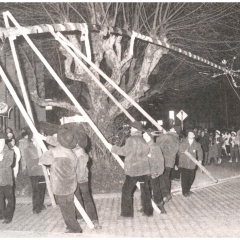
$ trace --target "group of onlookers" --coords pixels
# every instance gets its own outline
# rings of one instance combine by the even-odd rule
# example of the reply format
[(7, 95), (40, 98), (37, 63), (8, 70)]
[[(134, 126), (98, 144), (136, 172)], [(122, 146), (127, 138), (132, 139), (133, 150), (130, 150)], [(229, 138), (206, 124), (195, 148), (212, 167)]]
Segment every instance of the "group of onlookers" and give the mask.
[(232, 162), (234, 159), (237, 163), (239, 159), (240, 136), (240, 130), (236, 132), (234, 131), (230, 131), (230, 132), (227, 130), (223, 131), (215, 130), (210, 132), (209, 133), (207, 127), (203, 130), (197, 130), (197, 128), (194, 129), (195, 135), (195, 139), (201, 144), (204, 155), (204, 158), (203, 165), (210, 165), (211, 163), (211, 159), (213, 159), (216, 165), (219, 165), (222, 161), (222, 157), (225, 156), (230, 156), (229, 162)]

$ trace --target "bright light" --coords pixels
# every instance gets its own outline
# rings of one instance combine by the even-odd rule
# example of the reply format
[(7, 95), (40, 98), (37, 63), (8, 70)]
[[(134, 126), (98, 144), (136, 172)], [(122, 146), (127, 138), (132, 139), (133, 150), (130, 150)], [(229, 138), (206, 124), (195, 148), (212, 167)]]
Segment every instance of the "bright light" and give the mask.
[(174, 111), (169, 111), (169, 119), (171, 119), (175, 120)]
[(157, 122), (161, 127), (163, 124), (163, 120), (157, 120)]

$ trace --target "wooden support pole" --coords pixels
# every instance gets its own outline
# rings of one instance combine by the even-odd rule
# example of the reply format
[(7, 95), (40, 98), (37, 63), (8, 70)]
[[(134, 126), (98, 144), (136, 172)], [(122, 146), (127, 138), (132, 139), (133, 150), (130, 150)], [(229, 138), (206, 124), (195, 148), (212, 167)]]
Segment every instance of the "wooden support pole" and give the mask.
[[(23, 36), (35, 52), (39, 57), (50, 72), (51, 73), (55, 75), (59, 79), (62, 84), (68, 91), (70, 93), (68, 89), (66, 87), (62, 82), (61, 80), (54, 71), (46, 60), (42, 55), (38, 49), (36, 47), (31, 40), (27, 35), (28, 34), (23, 34)], [(93, 224), (89, 218), (85, 218), (85, 217), (87, 214), (86, 213), (82, 215), (84, 219), (88, 225), (91, 230)], [(18, 23), (9, 12), (8, 15), (8, 16), (12, 21), (18, 28), (22, 28), (21, 27)], [(77, 206), (75, 203), (75, 205), (76, 207), (80, 213), (84, 211), (85, 213), (84, 209), (79, 207), (80, 203), (75, 197), (74, 202), (78, 202)], [(33, 135), (35, 132), (36, 136), (38, 134), (37, 130), (35, 129), (36, 131), (33, 132)], [(44, 144), (42, 140), (39, 140), (37, 137), (37, 140), (43, 144)], [(73, 95), (72, 94), (72, 98), (77, 102)]]
[(209, 171), (207, 171), (207, 170), (203, 165), (202, 167), (202, 163), (201, 165), (198, 160), (193, 157), (188, 151), (183, 152), (197, 165), (200, 169), (206, 173), (208, 177), (216, 183), (219, 181), (215, 179)]
[[(23, 36), (28, 43), (32, 48), (33, 50), (37, 55), (52, 75), (53, 77), (57, 82), (80, 112), (84, 117), (103, 143), (108, 149), (108, 142), (91, 119), (80, 105), (76, 99), (75, 98), (55, 72), (41, 53), (36, 47), (27, 34), (23, 33)], [(112, 154), (114, 157), (118, 162), (122, 168), (124, 168), (124, 164), (120, 157), (112, 152)], [(21, 27), (16, 21), (10, 13), (8, 15), (9, 17), (18, 28), (21, 29)], [(152, 200), (153, 207), (157, 213), (160, 213), (160, 211), (154, 202)]]
[[(31, 107), (26, 89), (23, 78), (16, 50), (14, 42), (15, 37), (10, 37), (9, 40), (12, 53), (16, 69), (19, 81), (23, 96), (25, 104), (28, 114), (34, 124), (34, 120), (32, 112)], [(46, 170), (46, 166), (42, 165), (42, 167), (44, 175), (49, 196), (53, 207), (57, 206), (51, 189), (50, 184), (49, 178)], [(10, 26), (6, 13), (3, 13), (5, 24), (8, 29)], [(37, 146), (38, 153), (39, 159), (42, 154), (41, 149), (41, 148), (38, 144)], [(45, 147), (44, 151), (46, 151), (48, 149)]]
[[(38, 132), (30, 117), (29, 116), (20, 100), (17, 95), (9, 80), (8, 79), (1, 66), (0, 67), (0, 74), (2, 78), (2, 79), (7, 87), (13, 98), (16, 104), (20, 110), (27, 123), (34, 135), (38, 134)], [(47, 150), (45, 145), (41, 139), (37, 139), (36, 138), (37, 142), (43, 151), (45, 151)], [(54, 196), (48, 195), (53, 198), (52, 201), (53, 206), (56, 206), (54, 198)], [(50, 183), (46, 181), (46, 183), (50, 189)], [(50, 193), (52, 193), (51, 190)], [(46, 172), (46, 169), (45, 170)]]

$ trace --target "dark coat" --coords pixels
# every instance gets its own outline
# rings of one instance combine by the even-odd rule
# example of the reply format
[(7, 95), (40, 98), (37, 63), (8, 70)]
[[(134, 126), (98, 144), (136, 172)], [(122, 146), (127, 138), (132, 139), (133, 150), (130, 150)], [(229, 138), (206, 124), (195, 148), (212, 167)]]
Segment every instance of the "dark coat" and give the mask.
[(156, 143), (159, 145), (162, 150), (165, 162), (165, 167), (173, 168), (175, 164), (176, 158), (176, 154), (178, 153), (180, 142), (178, 134), (174, 133), (169, 133), (167, 134), (161, 134), (158, 138), (157, 136)]
[(112, 147), (111, 152), (121, 156), (125, 156), (124, 166), (124, 170), (125, 174), (133, 177), (134, 176), (150, 175), (150, 169), (149, 160), (147, 155), (149, 154), (150, 148), (148, 144), (143, 138), (142, 136), (138, 135), (135, 136), (132, 136), (127, 139), (125, 145), (121, 147), (115, 146)]
[(64, 148), (63, 146), (59, 145), (49, 150), (44, 153), (43, 154), (40, 159), (40, 163), (44, 164), (45, 165), (51, 165), (51, 176), (50, 181), (53, 193), (56, 195), (67, 195), (75, 192), (77, 185), (77, 177), (76, 173), (77, 167), (77, 158), (76, 156), (71, 149)]
[(44, 176), (44, 175), (43, 171), (42, 166), (38, 165), (39, 161), (38, 150), (36, 146), (31, 142), (29, 146), (25, 148), (24, 153), (25, 159), (26, 157), (27, 171), (29, 176)]
[(161, 175), (164, 171), (164, 158), (160, 146), (152, 141), (151, 141), (148, 143), (150, 147), (150, 151), (151, 157), (149, 157), (150, 172), (151, 174), (156, 173), (158, 174), (156, 175)]
[(196, 142), (196, 140), (193, 140), (192, 144), (190, 146), (188, 139), (188, 137), (181, 142), (179, 150), (179, 167), (181, 168), (190, 169), (194, 169), (196, 168), (196, 164), (184, 153), (184, 151), (188, 151), (191, 155), (199, 161), (202, 161), (203, 159), (203, 152), (200, 143)]
[(14, 152), (13, 150), (9, 150), (9, 148), (5, 144), (3, 151), (3, 158), (1, 162), (0, 160), (0, 186), (13, 185), (13, 172), (12, 167), (14, 156)]

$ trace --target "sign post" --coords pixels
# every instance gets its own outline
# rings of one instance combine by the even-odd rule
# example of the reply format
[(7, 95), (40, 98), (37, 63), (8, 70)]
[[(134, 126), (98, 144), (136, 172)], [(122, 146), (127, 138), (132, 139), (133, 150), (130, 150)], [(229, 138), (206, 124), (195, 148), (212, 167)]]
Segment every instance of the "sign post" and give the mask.
[(182, 109), (176, 116), (180, 119), (181, 123), (181, 128), (183, 131), (183, 123), (184, 119), (188, 116)]

